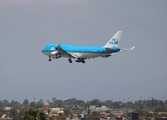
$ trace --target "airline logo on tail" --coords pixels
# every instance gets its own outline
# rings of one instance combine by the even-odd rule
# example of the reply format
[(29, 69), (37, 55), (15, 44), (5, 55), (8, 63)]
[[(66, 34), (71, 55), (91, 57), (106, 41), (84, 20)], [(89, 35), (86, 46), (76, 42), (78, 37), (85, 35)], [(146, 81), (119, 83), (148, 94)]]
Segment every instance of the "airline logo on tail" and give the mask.
[(110, 44), (114, 44), (112, 45), (118, 44), (118, 40), (117, 42), (116, 38), (112, 38), (112, 41), (110, 41)]

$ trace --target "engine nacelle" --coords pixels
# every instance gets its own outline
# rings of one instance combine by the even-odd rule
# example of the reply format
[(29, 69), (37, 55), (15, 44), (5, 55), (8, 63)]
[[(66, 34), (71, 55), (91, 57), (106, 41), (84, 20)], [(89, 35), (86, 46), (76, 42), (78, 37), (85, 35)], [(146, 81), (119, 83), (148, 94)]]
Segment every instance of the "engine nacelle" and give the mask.
[(52, 56), (52, 59), (59, 59), (55, 56)]
[(51, 55), (55, 55), (58, 54), (58, 51), (55, 51), (51, 52)]
[(111, 56), (112, 55), (103, 55), (100, 57), (105, 58), (107, 58)]

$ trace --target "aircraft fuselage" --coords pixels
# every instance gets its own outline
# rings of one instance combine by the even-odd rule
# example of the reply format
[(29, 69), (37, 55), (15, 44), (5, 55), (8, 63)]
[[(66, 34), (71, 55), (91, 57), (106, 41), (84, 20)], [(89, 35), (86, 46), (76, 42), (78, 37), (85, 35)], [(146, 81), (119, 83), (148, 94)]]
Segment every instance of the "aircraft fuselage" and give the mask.
[(49, 57), (49, 61), (51, 61), (51, 59), (57, 59), (61, 57), (68, 58), (69, 63), (72, 63), (72, 58), (77, 59), (76, 62), (80, 62), (85, 63), (85, 59), (87, 59), (99, 57), (106, 58), (118, 52), (120, 52), (132, 50), (136, 47), (135, 46), (131, 48), (127, 49), (120, 50), (119, 45), (120, 40), (122, 35), (122, 31), (118, 31), (104, 46), (99, 46), (101, 47), (95, 46), (74, 46), (66, 44), (48, 44), (47, 46), (42, 49), (42, 53), (48, 56)]
[[(88, 58), (103, 57), (111, 54), (112, 53), (119, 52), (120, 50), (120, 48), (118, 47), (114, 47), (109, 50), (108, 50), (104, 47), (100, 47), (84, 46), (74, 46), (65, 44), (61, 44), (60, 47), (65, 51), (73, 56), (77, 58), (84, 58), (84, 59)], [(49, 44), (44, 48), (42, 49), (42, 53), (46, 55), (52, 57), (50, 58), (56, 59), (56, 56), (54, 55), (58, 54), (58, 50), (55, 48), (59, 45), (57, 44)], [(65, 54), (61, 54), (61, 57), (65, 57), (70, 58), (69, 56)]]

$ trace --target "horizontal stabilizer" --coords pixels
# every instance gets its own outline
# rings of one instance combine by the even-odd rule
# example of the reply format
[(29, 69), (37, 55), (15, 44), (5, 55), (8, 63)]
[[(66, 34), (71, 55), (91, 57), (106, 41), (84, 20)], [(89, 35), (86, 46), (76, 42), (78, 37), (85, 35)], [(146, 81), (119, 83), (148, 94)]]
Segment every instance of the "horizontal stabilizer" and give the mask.
[(131, 48), (120, 50), (120, 52), (124, 52), (127, 51), (132, 50), (136, 47), (134, 46)]

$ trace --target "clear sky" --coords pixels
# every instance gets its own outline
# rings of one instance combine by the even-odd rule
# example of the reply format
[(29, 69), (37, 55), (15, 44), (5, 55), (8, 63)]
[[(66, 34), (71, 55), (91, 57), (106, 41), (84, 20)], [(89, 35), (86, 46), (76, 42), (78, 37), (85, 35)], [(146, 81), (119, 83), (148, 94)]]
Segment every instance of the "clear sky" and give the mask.
[[(167, 100), (167, 25), (167, 0), (142, 0), (138, 1), (130, 0), (60, 0), (0, 0), (0, 79), (0, 100), (8, 99), (9, 101), (14, 100), (21, 102), (26, 98), (30, 101), (33, 101), (33, 98), (47, 100), (56, 97), (59, 99), (74, 98), (88, 101), (96, 98), (102, 100), (115, 100), (127, 101), (128, 99), (132, 101), (140, 99), (151, 99), (151, 97), (164, 100), (165, 96)], [(86, 60), (86, 64), (75, 63), (69, 64), (67, 59), (63, 58), (49, 62), (47, 57), (41, 53), (41, 49), (50, 43), (63, 43), (77, 45), (103, 46), (118, 30), (122, 30), (123, 34), (120, 45), (121, 48), (129, 48), (135, 45), (137, 47), (132, 51), (117, 54), (107, 59), (103, 58), (94, 59), (90, 60)]]

